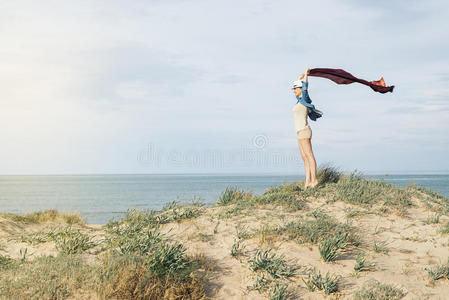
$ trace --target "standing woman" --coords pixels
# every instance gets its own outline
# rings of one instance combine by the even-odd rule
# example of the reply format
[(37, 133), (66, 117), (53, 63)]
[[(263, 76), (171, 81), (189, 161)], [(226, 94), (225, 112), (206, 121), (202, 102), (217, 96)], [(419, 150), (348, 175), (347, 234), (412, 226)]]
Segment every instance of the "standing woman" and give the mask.
[(298, 80), (294, 81), (292, 89), (298, 101), (293, 108), (294, 119), (294, 123), (300, 151), (304, 164), (306, 178), (304, 188), (315, 187), (318, 183), (316, 176), (316, 161), (312, 149), (311, 141), (312, 131), (308, 123), (308, 117), (310, 117), (313, 121), (322, 116), (322, 112), (318, 110), (311, 104), (311, 100), (308, 93), (308, 76), (310, 69), (309, 67), (305, 73), (300, 76)]

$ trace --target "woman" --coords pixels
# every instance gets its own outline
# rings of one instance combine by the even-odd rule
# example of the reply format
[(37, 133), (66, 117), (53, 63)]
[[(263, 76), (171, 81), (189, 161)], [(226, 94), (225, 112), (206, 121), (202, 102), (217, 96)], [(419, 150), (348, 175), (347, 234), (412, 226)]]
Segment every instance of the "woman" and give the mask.
[(312, 132), (308, 122), (308, 117), (312, 117), (315, 121), (316, 117), (321, 117), (322, 113), (314, 108), (309, 97), (307, 89), (308, 89), (308, 76), (310, 69), (308, 68), (305, 73), (301, 75), (297, 81), (295, 81), (292, 89), (298, 101), (293, 108), (294, 122), (300, 151), (304, 164), (306, 178), (304, 186), (305, 189), (309, 187), (315, 187), (318, 183), (316, 176), (316, 161), (312, 149), (311, 142)]

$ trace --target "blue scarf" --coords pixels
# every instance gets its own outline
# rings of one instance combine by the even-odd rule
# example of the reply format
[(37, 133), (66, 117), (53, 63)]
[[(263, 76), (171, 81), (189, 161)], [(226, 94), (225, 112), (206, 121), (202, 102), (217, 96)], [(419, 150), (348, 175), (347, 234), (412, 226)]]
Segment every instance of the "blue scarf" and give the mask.
[(302, 82), (302, 97), (296, 96), (296, 97), (298, 101), (299, 102), (307, 107), (308, 115), (311, 120), (316, 121), (316, 119), (321, 117), (323, 114), (320, 110), (316, 109), (311, 100), (308, 94), (307, 87), (308, 89), (308, 82)]

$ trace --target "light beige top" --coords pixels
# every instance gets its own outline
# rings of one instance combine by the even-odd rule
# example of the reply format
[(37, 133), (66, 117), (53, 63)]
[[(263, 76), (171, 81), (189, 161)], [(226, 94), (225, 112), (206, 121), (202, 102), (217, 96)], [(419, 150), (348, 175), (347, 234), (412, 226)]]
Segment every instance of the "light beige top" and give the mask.
[(292, 109), (294, 117), (294, 123), (296, 131), (296, 132), (300, 130), (311, 126), (308, 125), (308, 112), (307, 107), (299, 102), (298, 102)]

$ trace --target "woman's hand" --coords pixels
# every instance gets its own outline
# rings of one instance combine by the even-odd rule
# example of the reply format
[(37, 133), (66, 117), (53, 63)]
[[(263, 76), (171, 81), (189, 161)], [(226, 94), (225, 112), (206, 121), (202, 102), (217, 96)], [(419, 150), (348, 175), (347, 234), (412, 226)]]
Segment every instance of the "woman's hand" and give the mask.
[(307, 68), (306, 70), (306, 74), (309, 75), (310, 71), (310, 68)]

